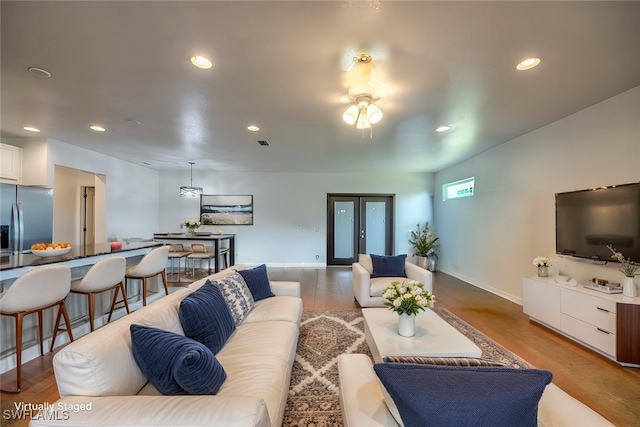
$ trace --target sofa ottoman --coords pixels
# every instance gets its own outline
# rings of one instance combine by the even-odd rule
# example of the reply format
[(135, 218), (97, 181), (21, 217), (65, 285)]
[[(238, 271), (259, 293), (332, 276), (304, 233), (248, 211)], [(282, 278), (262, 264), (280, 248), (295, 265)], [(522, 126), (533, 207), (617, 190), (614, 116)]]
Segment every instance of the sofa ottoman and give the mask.
[[(399, 426), (386, 405), (383, 393), (372, 363), (368, 356), (363, 354), (343, 354), (338, 357), (339, 385), (339, 391), (344, 427), (395, 427)], [(551, 382), (546, 387), (538, 404), (538, 426), (551, 427), (573, 427), (578, 426), (601, 427), (613, 427), (611, 423), (587, 406), (572, 397)]]

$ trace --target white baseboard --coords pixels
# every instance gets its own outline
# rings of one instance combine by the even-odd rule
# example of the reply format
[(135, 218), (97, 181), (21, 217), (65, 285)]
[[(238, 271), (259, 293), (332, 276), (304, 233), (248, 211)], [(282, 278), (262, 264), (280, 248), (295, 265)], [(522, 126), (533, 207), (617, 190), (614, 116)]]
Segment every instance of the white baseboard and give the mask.
[(242, 264), (249, 268), (257, 266), (265, 263), (267, 267), (278, 268), (305, 268), (318, 269), (322, 269), (327, 267), (326, 263), (303, 263), (305, 262), (299, 263), (266, 263), (262, 262), (258, 263), (243, 262)]
[(460, 274), (458, 273), (450, 272), (446, 270), (438, 269), (442, 272), (464, 281), (472, 285), (492, 293), (506, 299), (519, 305), (522, 305), (522, 299), (491, 286)]

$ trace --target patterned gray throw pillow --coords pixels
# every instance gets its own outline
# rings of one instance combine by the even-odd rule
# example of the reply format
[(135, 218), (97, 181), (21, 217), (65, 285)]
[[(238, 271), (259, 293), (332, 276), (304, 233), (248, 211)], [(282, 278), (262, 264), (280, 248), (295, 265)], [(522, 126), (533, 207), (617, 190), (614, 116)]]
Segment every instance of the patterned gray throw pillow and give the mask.
[(210, 283), (219, 288), (230, 310), (236, 326), (242, 323), (248, 314), (254, 307), (254, 300), (250, 291), (246, 283), (240, 274), (236, 273), (217, 279)]

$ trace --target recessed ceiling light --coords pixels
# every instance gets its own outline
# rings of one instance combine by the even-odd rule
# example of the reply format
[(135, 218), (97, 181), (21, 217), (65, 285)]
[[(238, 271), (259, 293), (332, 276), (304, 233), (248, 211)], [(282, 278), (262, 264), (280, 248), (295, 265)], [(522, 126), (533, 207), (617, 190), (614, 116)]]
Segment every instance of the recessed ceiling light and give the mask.
[(204, 69), (208, 69), (212, 67), (212, 62), (207, 57), (195, 55), (190, 58), (192, 64), (197, 67), (200, 68)]
[(130, 118), (126, 120), (127, 123), (136, 125), (140, 125), (141, 123), (140, 121), (135, 119)]
[(34, 127), (28, 126), (23, 127), (24, 130), (32, 132), (40, 132), (40, 129)]
[(103, 127), (98, 125), (93, 125), (89, 126), (90, 129), (97, 132), (104, 132), (107, 130)]
[(516, 65), (516, 69), (522, 71), (529, 70), (539, 65), (541, 61), (541, 59), (536, 57), (532, 57), (524, 60), (520, 62)]
[(49, 78), (51, 77), (51, 73), (46, 70), (39, 68), (35, 67), (31, 67), (27, 70), (33, 75), (43, 78)]
[(445, 132), (451, 129), (451, 127), (447, 125), (440, 125), (435, 129), (437, 133), (438, 132)]
[(249, 125), (247, 128), (248, 130), (252, 132), (256, 132), (260, 130), (260, 128), (258, 126), (254, 125)]

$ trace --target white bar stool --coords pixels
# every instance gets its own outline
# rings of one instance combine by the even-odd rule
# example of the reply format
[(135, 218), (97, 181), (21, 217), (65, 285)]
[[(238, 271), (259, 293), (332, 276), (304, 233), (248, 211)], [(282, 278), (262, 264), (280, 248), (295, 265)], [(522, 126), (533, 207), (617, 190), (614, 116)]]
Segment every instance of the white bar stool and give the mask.
[(127, 269), (125, 276), (125, 288), (129, 280), (142, 280), (142, 287), (141, 291), (142, 295), (143, 306), (146, 306), (147, 279), (160, 275), (167, 295), (169, 294), (165, 270), (167, 265), (168, 260), (169, 246), (162, 246), (151, 251), (144, 256), (140, 262), (140, 263)]
[(63, 315), (70, 341), (74, 340), (68, 315), (65, 304), (65, 299), (70, 292), (71, 274), (69, 267), (65, 265), (52, 265), (31, 270), (18, 277), (9, 288), (0, 301), (0, 314), (15, 317), (16, 330), (15, 334), (16, 340), (16, 367), (17, 373), (16, 390), (1, 390), (11, 392), (21, 392), (22, 337), (24, 316), (34, 313), (38, 313), (38, 327), (40, 351), (43, 356), (43, 311), (58, 305), (58, 311), (51, 341), (50, 351), (53, 351), (57, 333), (65, 330), (58, 327)]
[(185, 258), (185, 273), (187, 266), (187, 258), (192, 252), (184, 249), (183, 244), (171, 244), (170, 249), (168, 255), (170, 262), (171, 272), (175, 271), (173, 263), (176, 258), (178, 261), (178, 267), (177, 271), (178, 277), (178, 281), (180, 281), (181, 262), (182, 258)]
[(76, 280), (71, 283), (71, 292), (81, 294), (87, 295), (88, 299), (88, 307), (90, 327), (90, 331), (94, 332), (95, 300), (95, 295), (104, 292), (114, 290), (112, 301), (107, 322), (109, 322), (113, 313), (117, 299), (118, 293), (122, 292), (124, 305), (127, 313), (130, 313), (124, 287), (124, 280), (126, 269), (126, 260), (122, 257), (105, 258), (99, 261), (91, 267), (85, 276), (81, 279)]
[(192, 274), (195, 279), (195, 260), (198, 260), (198, 266), (201, 270), (202, 259), (207, 261), (207, 270), (209, 274), (211, 270), (211, 258), (215, 257), (215, 253), (211, 252), (207, 252), (205, 244), (196, 243), (191, 245), (192, 252), (187, 258), (187, 260), (192, 259)]

